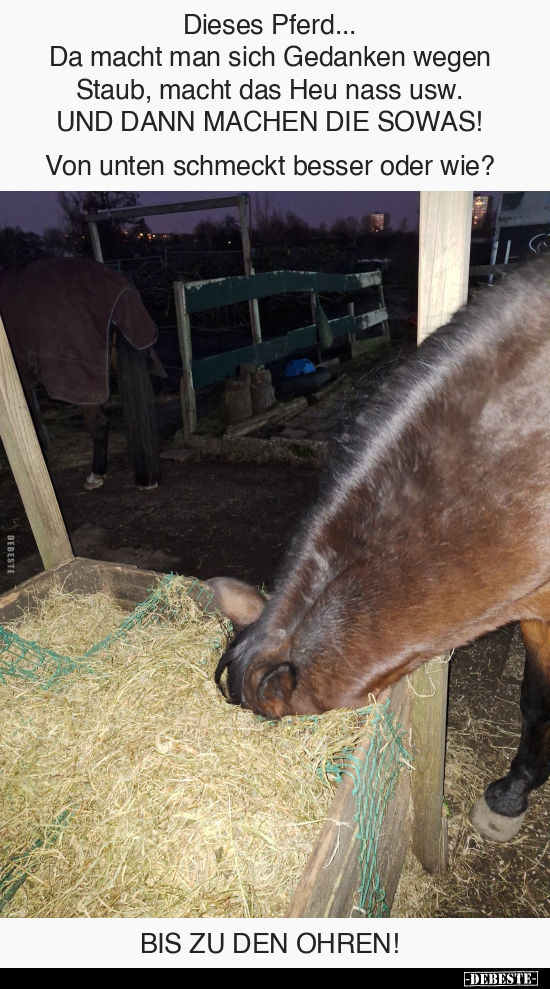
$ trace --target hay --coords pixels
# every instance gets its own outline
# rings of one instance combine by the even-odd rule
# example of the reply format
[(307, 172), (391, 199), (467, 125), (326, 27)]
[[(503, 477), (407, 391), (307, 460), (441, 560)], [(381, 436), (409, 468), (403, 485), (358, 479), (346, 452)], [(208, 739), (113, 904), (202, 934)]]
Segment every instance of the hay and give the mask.
[[(213, 684), (213, 670), (227, 639), (228, 625), (218, 618), (205, 619), (186, 593), (191, 582), (175, 577), (168, 588), (172, 617), (155, 616), (93, 656), (93, 673), (65, 677), (61, 690), (48, 691), (16, 680), (0, 686), (0, 782), (4, 824), (0, 825), (0, 900), (19, 875), (28, 877), (4, 906), (3, 916), (62, 917), (217, 917), (282, 916), (332, 801), (336, 781), (323, 767), (366, 734), (372, 711), (338, 711), (316, 718), (288, 718), (278, 723), (264, 721), (226, 703)], [(120, 625), (125, 613), (105, 594), (75, 596), (55, 591), (43, 604), (39, 615), (27, 615), (10, 627), (21, 636), (74, 658)]]

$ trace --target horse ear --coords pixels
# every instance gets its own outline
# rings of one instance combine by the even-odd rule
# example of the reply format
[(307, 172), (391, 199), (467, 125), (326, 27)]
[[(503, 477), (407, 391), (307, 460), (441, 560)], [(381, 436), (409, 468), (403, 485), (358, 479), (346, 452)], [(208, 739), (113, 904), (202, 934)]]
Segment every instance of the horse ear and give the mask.
[(294, 667), (290, 662), (282, 663), (265, 673), (257, 689), (257, 696), (261, 706), (261, 713), (268, 717), (279, 718), (289, 713), (292, 695), (296, 685), (296, 672)]
[(214, 592), (215, 602), (224, 615), (229, 618), (237, 630), (247, 627), (259, 618), (267, 600), (252, 586), (233, 578), (215, 577), (205, 582)]

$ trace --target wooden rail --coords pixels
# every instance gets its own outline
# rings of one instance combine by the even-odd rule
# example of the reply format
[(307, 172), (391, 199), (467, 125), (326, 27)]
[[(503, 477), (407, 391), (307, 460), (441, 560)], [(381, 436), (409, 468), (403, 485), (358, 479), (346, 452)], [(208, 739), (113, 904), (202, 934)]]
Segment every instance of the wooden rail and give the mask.
[[(193, 386), (197, 389), (235, 374), (238, 365), (254, 365), (258, 367), (270, 362), (285, 358), (301, 350), (314, 347), (318, 344), (318, 328), (315, 324), (289, 332), (283, 336), (264, 341), (257, 345), (252, 345), (191, 362)], [(387, 321), (387, 313), (384, 308), (356, 317), (347, 316), (328, 321), (333, 338), (340, 335), (355, 334)], [(383, 336), (364, 341), (375, 347), (387, 338)]]
[(380, 271), (354, 274), (342, 274), (281, 270), (277, 271), (258, 273), (250, 276), (238, 276), (185, 283), (188, 312), (192, 313), (246, 301), (254, 298), (258, 299), (279, 294), (321, 292), (336, 292), (349, 293), (381, 285), (382, 279)]
[[(187, 283), (174, 282), (179, 343), (183, 369), (181, 393), (183, 428), (185, 434), (192, 434), (196, 428), (196, 409), (194, 390), (234, 376), (239, 365), (251, 365), (257, 367), (282, 359), (300, 351), (321, 346), (318, 324), (311, 324), (270, 340), (258, 340), (250, 345), (196, 361), (192, 360), (190, 314), (248, 301), (251, 306), (259, 299), (280, 294), (309, 293), (313, 314), (318, 311), (317, 301), (319, 292), (348, 293), (374, 287), (379, 288), (380, 308), (355, 317), (352, 306), (348, 307), (348, 315), (327, 322), (329, 333), (333, 337), (347, 335), (356, 353), (367, 352), (389, 339), (388, 318), (385, 306), (380, 271), (355, 274), (340, 274), (281, 270), (270, 272)], [(381, 336), (357, 341), (356, 335), (381, 324), (383, 331)]]
[(235, 206), (239, 206), (240, 200), (248, 196), (231, 196), (162, 204), (150, 206), (123, 207), (103, 210), (96, 213), (87, 214), (85, 218), (87, 222), (102, 222), (110, 219), (139, 218), (146, 216), (197, 211)]
[[(353, 779), (346, 775), (339, 786), (321, 832), (300, 879), (287, 913), (288, 917), (350, 917), (356, 904), (360, 877), (358, 826), (355, 820), (356, 806)], [(395, 791), (387, 806), (381, 833), (379, 837), (376, 864), (387, 907), (391, 906), (410, 840), (409, 806), (410, 802), (410, 771), (403, 766)], [(394, 686), (379, 699), (383, 702), (389, 693), (391, 710), (396, 722), (406, 729), (410, 727), (411, 695), (406, 678)], [(365, 750), (360, 745), (355, 753), (360, 762), (364, 762)]]

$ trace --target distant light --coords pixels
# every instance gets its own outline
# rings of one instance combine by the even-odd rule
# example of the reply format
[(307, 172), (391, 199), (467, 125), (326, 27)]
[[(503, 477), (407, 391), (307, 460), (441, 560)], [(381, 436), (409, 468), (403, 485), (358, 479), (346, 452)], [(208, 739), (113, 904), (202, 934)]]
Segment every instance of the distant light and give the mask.
[(478, 228), (483, 227), (488, 212), (489, 200), (489, 196), (476, 195), (473, 200), (472, 213), (472, 224), (474, 228)]
[(385, 222), (385, 213), (374, 213), (370, 215), (369, 232), (374, 233), (382, 232), (384, 230)]

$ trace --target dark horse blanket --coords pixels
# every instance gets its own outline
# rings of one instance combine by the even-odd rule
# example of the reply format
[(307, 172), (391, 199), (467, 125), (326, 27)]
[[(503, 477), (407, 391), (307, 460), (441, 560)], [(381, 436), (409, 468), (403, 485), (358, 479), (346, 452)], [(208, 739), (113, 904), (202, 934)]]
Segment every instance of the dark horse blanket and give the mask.
[(137, 292), (123, 276), (92, 260), (67, 258), (36, 261), (19, 270), (0, 271), (0, 312), (24, 387), (30, 387), (38, 380), (42, 382), (50, 397), (75, 404), (102, 404), (109, 396), (110, 326), (113, 321), (135, 349), (141, 350), (155, 344), (157, 331)]

